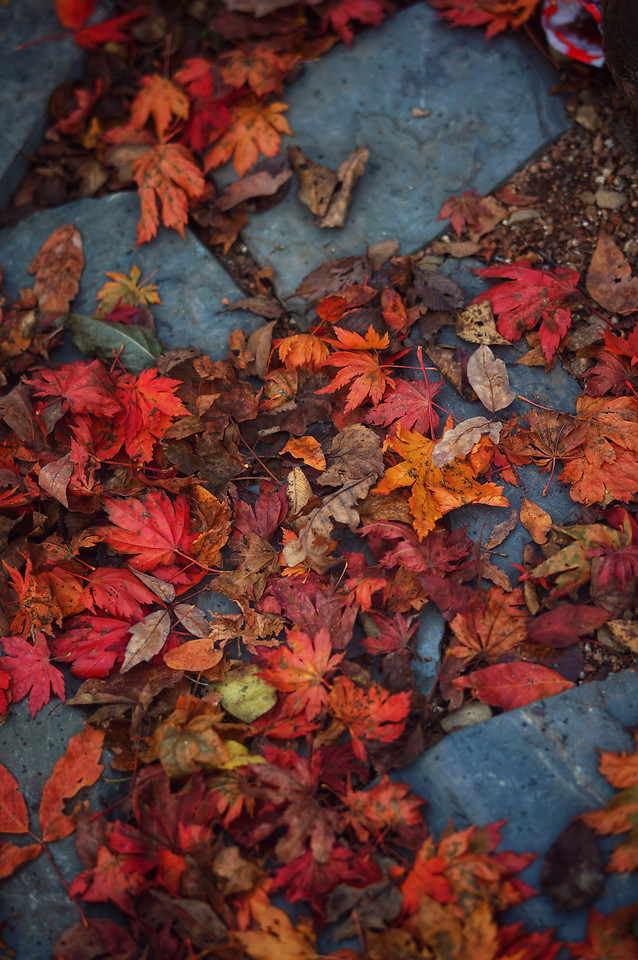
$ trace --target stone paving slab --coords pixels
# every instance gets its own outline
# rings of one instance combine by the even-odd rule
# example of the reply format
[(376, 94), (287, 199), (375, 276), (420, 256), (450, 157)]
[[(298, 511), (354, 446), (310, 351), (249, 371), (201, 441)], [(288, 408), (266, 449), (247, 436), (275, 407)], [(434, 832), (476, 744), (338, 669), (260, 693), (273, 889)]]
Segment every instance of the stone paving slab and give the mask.
[(39, 0), (12, 0), (8, 5), (0, 5), (0, 206), (5, 207), (28, 167), (29, 161), (20, 155), (22, 150), (27, 154), (38, 146), (46, 129), (48, 98), (55, 87), (77, 75), (85, 54), (69, 37), (35, 45), (19, 51), (16, 46), (62, 31), (53, 3)]
[[(414, 791), (428, 800), (427, 822), (437, 837), (451, 818), (458, 830), (473, 824), (483, 825), (506, 818), (501, 849), (539, 853), (540, 857), (521, 876), (537, 889), (542, 856), (571, 819), (586, 809), (596, 809), (607, 803), (614, 791), (598, 772), (598, 749), (633, 752), (631, 729), (638, 724), (638, 673), (625, 672), (501, 715), (467, 729), (450, 734), (411, 765), (392, 774), (393, 779), (410, 783)], [(532, 930), (556, 926), (559, 939), (578, 940), (584, 936), (588, 909), (557, 913), (548, 898), (540, 895), (512, 912)], [(607, 875), (605, 896), (594, 906), (605, 912), (638, 900), (638, 878), (637, 874)]]
[(188, 230), (185, 238), (162, 227), (152, 243), (136, 247), (136, 225), (139, 218), (139, 200), (136, 192), (126, 192), (98, 199), (88, 198), (57, 208), (35, 213), (13, 228), (0, 231), (0, 264), (4, 266), (6, 284), (10, 292), (16, 293), (22, 287), (33, 285), (33, 276), (28, 274), (28, 266), (48, 236), (61, 225), (74, 224), (83, 236), (85, 266), (80, 282), (80, 291), (72, 306), (74, 313), (91, 314), (95, 308), (97, 291), (108, 281), (104, 271), (128, 273), (133, 265), (138, 265), (144, 279), (154, 273), (153, 282), (158, 284), (162, 305), (153, 308), (159, 340), (169, 349), (194, 346), (218, 359), (227, 355), (228, 333), (239, 327), (251, 332), (263, 323), (261, 319), (244, 311), (226, 311), (224, 303), (239, 299), (243, 294), (205, 246)]
[[(268, 211), (252, 216), (243, 238), (256, 260), (273, 266), (279, 295), (289, 297), (309, 271), (332, 258), (364, 253), (368, 245), (396, 237), (404, 254), (414, 251), (440, 233), (445, 224), (435, 221), (442, 203), (451, 194), (474, 187), (486, 195), (515, 172), (568, 126), (561, 98), (547, 95), (558, 74), (530, 44), (516, 36), (503, 36), (486, 43), (482, 31), (450, 28), (424, 3), (405, 10), (378, 29), (361, 33), (350, 52), (341, 46), (304, 68), (303, 74), (285, 89), (284, 100), (291, 105), (286, 115), (294, 135), (283, 142), (300, 146), (311, 160), (335, 169), (358, 144), (371, 148), (366, 172), (355, 187), (353, 202), (344, 228), (319, 229), (292, 189), (285, 200)], [(412, 108), (432, 111), (427, 117), (413, 117)], [(234, 178), (229, 168), (218, 175), (220, 182)]]

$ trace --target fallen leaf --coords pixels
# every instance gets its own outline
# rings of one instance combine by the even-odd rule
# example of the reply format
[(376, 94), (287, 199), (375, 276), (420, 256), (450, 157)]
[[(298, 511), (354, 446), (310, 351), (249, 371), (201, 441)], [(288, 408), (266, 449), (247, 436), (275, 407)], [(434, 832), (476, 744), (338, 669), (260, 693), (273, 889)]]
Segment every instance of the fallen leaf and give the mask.
[(452, 463), (455, 458), (463, 458), (468, 454), (483, 435), (487, 435), (496, 444), (499, 440), (502, 424), (494, 421), (489, 421), (483, 417), (475, 417), (460, 422), (457, 426), (446, 431), (441, 440), (436, 442), (432, 453), (431, 460), (433, 466), (440, 468)]
[(275, 687), (262, 678), (260, 668), (253, 664), (230, 672), (224, 680), (215, 684), (215, 689), (221, 696), (221, 703), (225, 710), (234, 717), (246, 723), (250, 723), (270, 710), (277, 701), (277, 691)]
[(489, 346), (483, 343), (470, 357), (467, 364), (467, 376), (470, 383), (485, 407), (491, 412), (496, 412), (510, 405), (516, 398), (515, 392), (511, 389), (507, 372), (504, 361), (495, 357)]
[(35, 274), (34, 291), (37, 297), (40, 311), (63, 314), (68, 312), (70, 304), (79, 291), (79, 281), (84, 265), (83, 243), (79, 231), (72, 225), (67, 225), (58, 228), (47, 240), (29, 266), (29, 273)]
[(302, 436), (304, 437), (291, 438), (281, 450), (279, 454), (290, 453), (293, 457), (301, 459), (309, 466), (320, 471), (324, 470), (326, 465), (326, 460), (319, 443), (313, 436)]
[(625, 750), (618, 754), (611, 751), (600, 752), (599, 771), (618, 792), (604, 808), (582, 814), (582, 820), (600, 836), (617, 835), (628, 831), (627, 837), (616, 844), (606, 867), (607, 872), (631, 872), (638, 868), (638, 738), (636, 737), (633, 754), (628, 754)]
[(542, 862), (540, 876), (540, 888), (545, 895), (550, 897), (556, 910), (571, 910), (591, 903), (602, 895), (604, 887), (603, 857), (593, 833), (582, 820), (576, 820), (568, 825), (551, 845)]
[(173, 119), (185, 121), (188, 117), (190, 108), (189, 100), (182, 90), (171, 80), (158, 74), (143, 76), (140, 81), (141, 89), (135, 97), (131, 106), (131, 126), (142, 130), (151, 116), (154, 122), (158, 140), (162, 143)]
[(278, 192), (282, 186), (292, 178), (292, 171), (287, 164), (276, 172), (272, 172), (268, 170), (260, 170), (236, 182), (229, 185), (217, 201), (218, 208), (224, 212), (248, 200), (261, 197), (272, 196)]
[(560, 693), (573, 687), (573, 683), (566, 680), (554, 671), (542, 666), (522, 661), (517, 661), (510, 663), (495, 664), (462, 677), (455, 678), (452, 682), (453, 686), (458, 689), (470, 688), (481, 702), (500, 707), (505, 710), (512, 710), (537, 700)]
[(157, 197), (161, 202), (161, 221), (166, 227), (176, 229), (183, 238), (188, 216), (188, 204), (202, 196), (205, 184), (204, 178), (190, 151), (180, 143), (159, 144), (136, 160), (133, 165), (133, 173), (140, 192), (141, 215), (137, 230), (138, 244), (148, 242), (156, 235), (160, 219), (157, 204)]
[(234, 154), (234, 167), (241, 178), (257, 161), (260, 153), (267, 157), (274, 157), (278, 152), (282, 135), (292, 133), (283, 113), (289, 106), (282, 102), (272, 102), (265, 104), (258, 100), (246, 97), (231, 106), (231, 122), (228, 130), (214, 131), (213, 139), (217, 141), (206, 157), (204, 163), (204, 171), (207, 172), (227, 162)]
[(520, 512), (520, 519), (521, 523), (530, 534), (534, 542), (538, 544), (542, 544), (547, 542), (549, 532), (552, 526), (552, 519), (549, 513), (532, 501), (530, 501), (527, 497), (523, 497)]
[(617, 245), (608, 234), (601, 232), (586, 277), (586, 288), (591, 297), (605, 309), (622, 314), (630, 313), (638, 309), (638, 278), (632, 277), (629, 264)]
[(65, 696), (65, 682), (63, 673), (51, 664), (49, 649), (45, 635), (37, 630), (33, 644), (18, 636), (5, 636), (0, 640), (4, 653), (0, 658), (0, 667), (11, 677), (11, 690), (13, 699), (16, 703), (29, 693), (29, 707), (32, 718), (49, 701), (52, 691), (63, 700)]
[(144, 620), (130, 628), (130, 639), (126, 647), (124, 661), (120, 669), (120, 673), (125, 673), (137, 664), (151, 659), (160, 652), (166, 641), (170, 630), (170, 619), (168, 613), (163, 610), (158, 610), (147, 615)]
[(67, 816), (64, 811), (65, 801), (74, 796), (82, 789), (92, 785), (98, 780), (104, 769), (100, 761), (104, 737), (104, 731), (87, 726), (69, 739), (65, 754), (55, 765), (51, 775), (44, 785), (39, 813), (42, 837), (45, 842), (61, 839), (69, 835), (76, 829), (76, 819), (72, 816)]
[(335, 227), (344, 225), (351, 200), (353, 187), (357, 179), (363, 174), (369, 154), (368, 148), (357, 147), (349, 157), (341, 164), (336, 172), (308, 159), (299, 147), (290, 147), (288, 153), (299, 180), (298, 199), (311, 210), (319, 227)]
[(457, 335), (467, 341), (480, 344), (503, 345), (509, 345), (509, 341), (498, 332), (490, 303), (486, 300), (480, 300), (472, 303), (463, 309), (455, 311), (455, 326)]

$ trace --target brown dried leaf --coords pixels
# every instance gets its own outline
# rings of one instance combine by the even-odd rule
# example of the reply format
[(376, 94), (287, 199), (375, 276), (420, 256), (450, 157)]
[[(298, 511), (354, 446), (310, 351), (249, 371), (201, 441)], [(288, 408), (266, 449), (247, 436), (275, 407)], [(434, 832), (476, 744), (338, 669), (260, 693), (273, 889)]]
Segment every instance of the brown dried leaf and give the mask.
[(549, 513), (528, 498), (524, 497), (521, 505), (520, 516), (521, 523), (530, 534), (535, 543), (540, 544), (546, 543), (548, 538), (548, 534), (552, 526), (552, 519)]
[(371, 428), (358, 424), (344, 428), (333, 440), (328, 460), (328, 467), (318, 480), (321, 485), (339, 486), (351, 480), (360, 480), (364, 477), (371, 477), (370, 487), (378, 475), (382, 475), (384, 471), (383, 457), (381, 440)]
[(489, 346), (482, 344), (469, 358), (467, 366), (467, 375), (470, 383), (485, 407), (491, 412), (496, 412), (510, 405), (516, 398), (515, 392), (511, 389), (505, 364), (503, 360), (495, 357)]
[(178, 603), (173, 608), (174, 612), (185, 629), (196, 637), (208, 635), (210, 625), (204, 612), (193, 604), (185, 603)]
[(168, 636), (170, 629), (170, 621), (169, 614), (164, 610), (158, 610), (151, 613), (142, 621), (132, 626), (130, 632), (131, 638), (126, 646), (125, 657), (120, 672), (125, 673), (137, 664), (152, 659), (162, 648)]
[(68, 312), (70, 304), (79, 291), (79, 281), (84, 265), (83, 245), (80, 233), (73, 225), (66, 225), (59, 228), (47, 239), (29, 267), (29, 273), (35, 274), (34, 291), (38, 298), (40, 311), (63, 314)]
[(431, 459), (433, 466), (440, 468), (450, 463), (457, 457), (465, 457), (482, 435), (487, 434), (495, 444), (499, 441), (502, 424), (493, 421), (489, 421), (483, 417), (474, 417), (462, 422), (444, 434), (443, 438), (435, 444)]
[(591, 297), (605, 309), (622, 314), (630, 313), (638, 309), (638, 278), (631, 277), (631, 268), (620, 250), (611, 237), (601, 232), (586, 278), (586, 288)]
[(312, 490), (310, 484), (305, 475), (300, 467), (296, 466), (288, 474), (286, 486), (286, 495), (290, 508), (290, 512), (293, 516), (299, 513), (305, 506), (312, 496)]
[(283, 168), (275, 171), (265, 170), (258, 171), (247, 177), (232, 183), (217, 200), (217, 208), (224, 212), (241, 203), (250, 199), (269, 196), (273, 196), (292, 176), (292, 171), (286, 162)]
[(369, 154), (368, 148), (357, 147), (339, 167), (336, 173), (331, 169), (311, 161), (299, 147), (290, 147), (289, 155), (299, 180), (298, 199), (310, 209), (319, 227), (339, 227), (344, 225), (356, 180), (363, 174)]
[(74, 466), (70, 453), (59, 459), (45, 465), (40, 471), (38, 478), (38, 483), (42, 490), (44, 491), (68, 508), (67, 492), (67, 487), (73, 473)]
[(485, 547), (487, 551), (493, 550), (495, 547), (500, 545), (509, 535), (515, 527), (518, 521), (518, 515), (516, 510), (512, 509), (508, 518), (500, 523), (494, 526)]

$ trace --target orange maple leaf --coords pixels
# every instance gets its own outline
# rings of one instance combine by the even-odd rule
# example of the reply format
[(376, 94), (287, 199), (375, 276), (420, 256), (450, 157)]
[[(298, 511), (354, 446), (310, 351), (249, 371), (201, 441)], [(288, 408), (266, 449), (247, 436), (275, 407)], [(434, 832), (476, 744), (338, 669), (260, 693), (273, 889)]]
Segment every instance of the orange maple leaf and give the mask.
[(286, 701), (286, 711), (297, 715), (303, 712), (307, 720), (311, 720), (325, 708), (328, 702), (328, 693), (324, 677), (333, 672), (344, 657), (344, 653), (331, 655), (333, 650), (329, 632), (324, 628), (316, 633), (313, 640), (300, 630), (294, 629), (287, 632), (287, 645), (265, 651), (262, 657), (267, 666), (261, 671), (261, 677), (280, 691), (290, 694)]
[(135, 98), (131, 108), (131, 125), (136, 129), (144, 129), (149, 117), (153, 118), (158, 139), (163, 142), (173, 116), (183, 121), (188, 118), (190, 106), (187, 96), (174, 82), (158, 74), (142, 77), (141, 82), (142, 88)]
[(476, 480), (471, 464), (466, 460), (457, 457), (451, 464), (438, 468), (432, 465), (431, 458), (436, 443), (417, 433), (406, 430), (399, 424), (396, 435), (385, 442), (384, 449), (391, 449), (403, 458), (402, 462), (388, 468), (383, 479), (372, 492), (386, 494), (400, 487), (412, 487), (409, 505), (413, 518), (413, 524), (420, 541), (433, 530), (437, 520), (450, 511), (468, 503), (479, 503), (497, 506), (509, 506), (508, 500), (501, 495), (503, 488), (492, 483), (481, 484)]
[(303, 333), (290, 336), (273, 342), (273, 345), (277, 347), (281, 361), (288, 370), (294, 370), (300, 368), (311, 370), (316, 370), (328, 356), (329, 350), (325, 342), (319, 337), (312, 334)]
[(358, 333), (340, 328), (333, 328), (338, 340), (329, 339), (325, 342), (338, 346), (347, 346), (348, 350), (338, 350), (322, 362), (320, 366), (333, 366), (342, 368), (329, 385), (317, 391), (318, 394), (334, 392), (349, 383), (351, 384), (344, 409), (346, 414), (369, 398), (375, 406), (381, 401), (387, 389), (393, 390), (395, 385), (393, 379), (384, 372), (377, 351), (385, 349), (389, 346), (389, 337), (387, 333), (381, 336), (370, 326), (364, 338)]
[(628, 756), (625, 751), (619, 754), (609, 751), (601, 752), (599, 771), (618, 792), (603, 809), (586, 813), (582, 817), (585, 823), (599, 835), (616, 835), (629, 831), (628, 836), (616, 845), (606, 868), (608, 872), (629, 872), (638, 869), (638, 734), (636, 738), (634, 753)]
[(259, 96), (264, 96), (274, 91), (281, 94), (282, 88), (282, 77), (288, 69), (284, 60), (264, 44), (258, 44), (224, 54), (220, 60), (222, 77), (225, 83), (232, 87), (237, 88), (248, 86)]
[(490, 38), (510, 27), (515, 30), (528, 20), (538, 5), (540, 0), (434, 0), (432, 5), (442, 12), (441, 16), (445, 17), (453, 26), (487, 26), (486, 39)]
[(411, 699), (411, 693), (406, 691), (391, 695), (381, 685), (373, 684), (365, 691), (347, 677), (341, 676), (335, 680), (329, 695), (329, 710), (335, 718), (348, 728), (352, 737), (352, 748), (356, 757), (365, 762), (367, 757), (363, 740), (391, 742), (401, 736), (404, 730)]
[(518, 588), (510, 593), (505, 593), (501, 588), (492, 586), (484, 598), (477, 594), (467, 609), (455, 616), (450, 624), (455, 636), (447, 653), (464, 661), (479, 659), (484, 662), (495, 663), (499, 661), (515, 647), (525, 642), (527, 635), (526, 627), (528, 616), (523, 603), (522, 590)]
[(573, 484), (570, 493), (573, 500), (589, 505), (595, 503), (606, 505), (613, 500), (628, 502), (638, 491), (638, 472), (636, 468), (636, 455), (638, 451), (638, 400), (632, 397), (612, 397), (594, 398), (582, 395), (577, 402), (576, 422), (585, 423), (586, 431), (580, 456), (576, 452), (558, 477), (561, 482)]
[(162, 221), (166, 227), (174, 228), (184, 237), (184, 228), (188, 218), (188, 201), (198, 199), (204, 191), (205, 183), (202, 173), (196, 165), (192, 153), (181, 144), (159, 144), (135, 161), (133, 168), (134, 177), (140, 191), (141, 217), (138, 227), (138, 245), (148, 241), (156, 235), (159, 222), (157, 196), (161, 201)]
[(129, 275), (117, 272), (105, 272), (111, 282), (104, 284), (95, 297), (100, 301), (99, 310), (101, 315), (110, 314), (119, 304), (125, 306), (143, 306), (160, 303), (157, 284), (152, 284), (147, 281), (140, 283), (141, 271), (137, 266), (133, 265)]
[(282, 114), (288, 108), (287, 104), (277, 101), (266, 105), (253, 97), (245, 97), (230, 108), (232, 121), (229, 130), (213, 132), (213, 137), (217, 142), (205, 158), (204, 167), (205, 173), (229, 161), (234, 153), (234, 166), (240, 178), (256, 163), (260, 153), (267, 157), (274, 157), (278, 152), (281, 140), (281, 134), (292, 134), (286, 118)]

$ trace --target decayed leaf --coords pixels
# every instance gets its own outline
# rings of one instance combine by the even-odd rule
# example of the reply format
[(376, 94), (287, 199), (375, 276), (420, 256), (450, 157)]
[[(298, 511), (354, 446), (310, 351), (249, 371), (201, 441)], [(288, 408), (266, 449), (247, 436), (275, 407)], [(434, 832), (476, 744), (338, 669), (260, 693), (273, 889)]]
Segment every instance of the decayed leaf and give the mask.
[(159, 223), (157, 197), (161, 202), (161, 221), (166, 227), (175, 229), (183, 236), (188, 217), (188, 201), (198, 199), (203, 193), (205, 181), (189, 150), (180, 143), (159, 144), (136, 160), (133, 168), (135, 180), (139, 187), (141, 207), (141, 216), (137, 232), (139, 244), (150, 241), (156, 234)]
[(70, 304), (79, 291), (79, 281), (84, 265), (83, 243), (79, 231), (72, 225), (67, 225), (58, 228), (47, 240), (29, 266), (29, 273), (35, 274), (34, 291), (38, 299), (38, 304), (41, 311), (62, 314), (68, 312)]
[(482, 344), (499, 345), (508, 345), (509, 341), (498, 332), (490, 303), (486, 300), (480, 300), (470, 304), (463, 309), (455, 311), (455, 326), (458, 336), (469, 342)]
[(437, 441), (432, 452), (431, 461), (434, 467), (440, 468), (452, 463), (455, 458), (463, 458), (468, 454), (483, 435), (487, 435), (494, 443), (498, 443), (502, 427), (500, 423), (488, 420), (483, 417), (474, 417), (459, 423), (456, 427), (446, 431), (441, 440)]
[(591, 297), (605, 309), (621, 314), (630, 313), (638, 309), (638, 278), (631, 277), (631, 269), (626, 259), (612, 238), (608, 234), (601, 232), (586, 277), (586, 288)]
[(66, 800), (76, 795), (81, 789), (90, 786), (98, 780), (105, 767), (99, 762), (104, 738), (104, 731), (87, 726), (69, 739), (65, 754), (55, 765), (51, 775), (44, 786), (39, 814), (43, 840), (47, 842), (64, 838), (74, 831), (76, 824), (75, 817), (64, 814), (64, 804)]
[(470, 383), (485, 407), (492, 412), (496, 412), (508, 406), (516, 399), (516, 393), (510, 388), (509, 379), (504, 361), (495, 357), (489, 346), (483, 343), (470, 357), (467, 364), (467, 375)]
[(300, 184), (297, 195), (300, 201), (311, 210), (319, 227), (342, 227), (345, 223), (352, 196), (352, 192), (356, 181), (364, 172), (370, 149), (366, 147), (356, 147), (352, 153), (339, 167), (336, 173), (329, 169), (308, 159), (299, 147), (291, 147), (288, 153), (297, 173)]
[(542, 544), (547, 541), (548, 534), (552, 526), (552, 519), (549, 513), (528, 498), (524, 497), (521, 505), (520, 516), (521, 523), (530, 534), (535, 543)]

